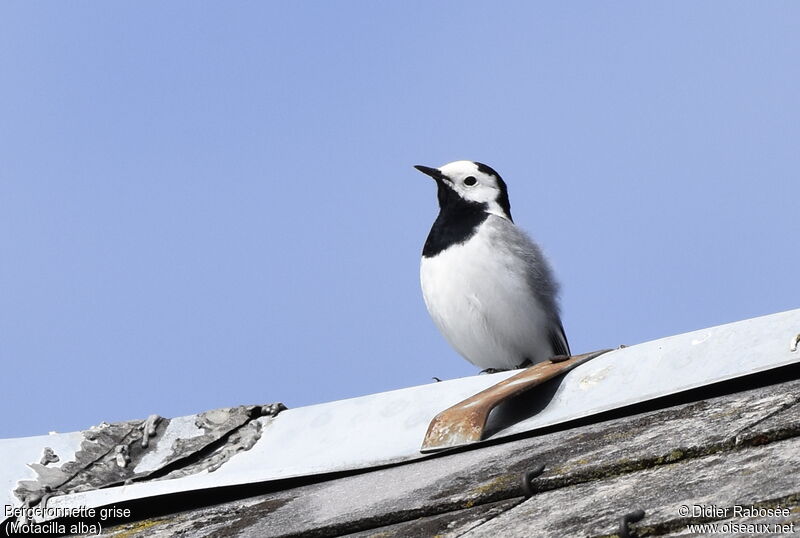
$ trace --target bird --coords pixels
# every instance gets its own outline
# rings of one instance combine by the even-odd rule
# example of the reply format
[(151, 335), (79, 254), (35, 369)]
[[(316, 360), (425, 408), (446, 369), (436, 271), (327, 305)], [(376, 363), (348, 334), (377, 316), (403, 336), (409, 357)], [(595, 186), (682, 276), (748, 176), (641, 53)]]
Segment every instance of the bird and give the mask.
[(493, 168), (479, 162), (460, 160), (435, 168), (416, 164), (416, 169), (436, 181), (439, 212), (424, 243), (420, 266), (420, 279), (424, 301), (432, 320), (450, 345), (469, 362), (489, 373), (526, 367), (556, 357), (560, 361), (571, 354), (560, 316), (558, 299), (559, 287), (550, 265), (539, 246), (513, 222), (506, 183)]

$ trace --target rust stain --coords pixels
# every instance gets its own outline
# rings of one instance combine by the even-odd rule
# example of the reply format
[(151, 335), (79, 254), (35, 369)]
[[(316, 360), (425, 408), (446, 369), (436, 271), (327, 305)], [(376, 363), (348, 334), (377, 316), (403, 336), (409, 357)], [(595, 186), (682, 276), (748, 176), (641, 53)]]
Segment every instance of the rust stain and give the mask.
[(421, 451), (428, 452), (457, 446), (481, 440), (489, 413), (501, 402), (524, 392), (552, 378), (565, 373), (577, 366), (610, 350), (603, 350), (571, 357), (565, 360), (561, 358), (555, 361), (549, 361), (537, 364), (470, 397), (440, 413), (431, 421), (422, 445)]

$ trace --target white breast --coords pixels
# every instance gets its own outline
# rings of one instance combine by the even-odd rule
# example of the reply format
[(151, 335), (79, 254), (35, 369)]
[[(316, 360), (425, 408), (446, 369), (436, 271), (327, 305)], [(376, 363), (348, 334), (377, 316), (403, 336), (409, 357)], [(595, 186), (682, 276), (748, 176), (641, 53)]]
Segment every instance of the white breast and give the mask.
[(501, 233), (509, 231), (508, 225), (498, 226), (499, 217), (490, 216), (466, 243), (453, 246), (431, 258), (423, 258), (421, 264), (421, 284), (426, 306), (435, 323), (450, 344), (470, 362), (482, 368), (511, 369), (528, 359), (536, 363), (548, 359), (552, 354), (548, 336), (548, 320), (531, 290), (524, 261), (504, 246)]

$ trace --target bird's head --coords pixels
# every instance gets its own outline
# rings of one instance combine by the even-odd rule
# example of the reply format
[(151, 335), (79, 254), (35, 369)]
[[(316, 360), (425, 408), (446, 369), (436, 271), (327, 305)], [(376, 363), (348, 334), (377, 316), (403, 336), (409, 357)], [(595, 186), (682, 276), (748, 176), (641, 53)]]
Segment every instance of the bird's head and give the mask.
[(510, 206), (506, 184), (497, 172), (487, 165), (476, 162), (463, 160), (449, 163), (439, 168), (433, 168), (420, 165), (415, 166), (416, 169), (433, 178), (437, 183), (439, 204), (441, 209), (446, 209), (449, 204), (461, 201), (483, 205), (486, 212), (511, 220)]

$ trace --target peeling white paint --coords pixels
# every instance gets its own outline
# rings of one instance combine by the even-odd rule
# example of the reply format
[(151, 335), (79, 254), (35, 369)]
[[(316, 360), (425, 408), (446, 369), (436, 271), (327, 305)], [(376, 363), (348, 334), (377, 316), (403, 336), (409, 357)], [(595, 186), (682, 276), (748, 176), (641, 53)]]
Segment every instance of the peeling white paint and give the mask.
[(191, 439), (202, 435), (206, 432), (195, 425), (196, 416), (192, 415), (191, 416), (179, 417), (171, 420), (164, 433), (157, 443), (155, 450), (148, 452), (142, 459), (134, 469), (134, 473), (144, 473), (151, 472), (161, 467), (166, 459), (173, 453), (175, 442), (179, 439)]

